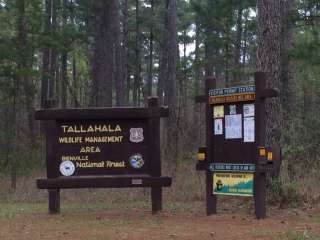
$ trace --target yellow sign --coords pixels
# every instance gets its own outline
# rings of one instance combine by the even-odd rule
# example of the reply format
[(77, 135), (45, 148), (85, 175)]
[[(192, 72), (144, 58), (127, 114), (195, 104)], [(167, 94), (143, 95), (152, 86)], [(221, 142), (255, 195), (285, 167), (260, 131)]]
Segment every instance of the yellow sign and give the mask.
[(264, 148), (259, 148), (259, 155), (261, 156), (265, 156), (266, 154), (266, 149)]
[(214, 118), (224, 118), (224, 106), (222, 105), (218, 105), (220, 106), (214, 106), (213, 113), (214, 111)]
[(213, 194), (229, 195), (244, 196), (253, 196), (253, 173), (239, 173), (219, 172), (215, 172), (213, 176)]
[(198, 161), (204, 161), (205, 159), (205, 153), (198, 153)]

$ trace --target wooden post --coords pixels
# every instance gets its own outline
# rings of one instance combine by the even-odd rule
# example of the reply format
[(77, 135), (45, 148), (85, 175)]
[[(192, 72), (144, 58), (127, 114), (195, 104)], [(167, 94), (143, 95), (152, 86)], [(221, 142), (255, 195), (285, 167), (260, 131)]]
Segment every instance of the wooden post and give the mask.
[[(255, 88), (256, 92), (255, 105), (256, 127), (255, 125), (256, 145), (257, 152), (256, 159), (256, 169), (258, 169), (258, 146), (265, 146), (266, 129), (266, 114), (265, 99), (261, 97), (261, 93), (266, 87), (266, 78), (265, 73), (257, 72), (255, 75)], [(255, 212), (257, 219), (262, 219), (266, 217), (266, 172), (261, 172), (256, 170), (254, 177), (254, 192), (255, 208)]]
[[(56, 151), (55, 153), (56, 145), (55, 147), (56, 135), (55, 137), (56, 132), (55, 130), (56, 124), (54, 120), (50, 120), (52, 121), (46, 121), (45, 123), (46, 141), (46, 155), (47, 173), (47, 177), (48, 179), (53, 178), (57, 178), (58, 174), (55, 164), (55, 157)], [(49, 200), (48, 206), (48, 210), (50, 214), (55, 214), (60, 213), (60, 189), (52, 189), (48, 190), (48, 202)], [(45, 108), (53, 108), (54, 106), (54, 101), (50, 100), (46, 100)]]
[[(148, 148), (148, 156), (150, 160), (150, 175), (154, 177), (161, 177), (161, 170), (160, 147), (160, 116), (156, 117), (150, 117), (148, 120), (149, 138), (148, 140), (150, 145)], [(162, 187), (151, 187), (152, 214), (155, 214), (162, 210)], [(151, 112), (153, 108), (159, 108), (159, 101), (157, 97), (149, 97), (148, 100), (148, 107)]]
[(206, 151), (207, 164), (208, 164), (206, 172), (206, 211), (208, 216), (217, 213), (217, 196), (213, 194), (213, 172), (209, 170), (209, 164), (213, 162), (214, 162), (213, 155), (213, 150), (214, 144), (212, 136), (213, 132), (213, 109), (209, 102), (209, 91), (210, 89), (214, 89), (216, 86), (216, 82), (215, 78), (211, 77), (207, 77), (206, 80), (206, 97), (207, 95), (206, 104), (206, 127), (207, 125), (206, 133), (206, 137), (207, 153)]

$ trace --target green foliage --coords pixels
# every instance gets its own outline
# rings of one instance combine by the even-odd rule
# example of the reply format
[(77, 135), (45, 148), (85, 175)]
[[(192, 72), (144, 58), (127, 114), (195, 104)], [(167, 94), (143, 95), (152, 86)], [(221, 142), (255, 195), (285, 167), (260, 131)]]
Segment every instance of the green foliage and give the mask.
[[(88, 106), (91, 85), (92, 53), (94, 27), (92, 21), (95, 17), (91, 7), (92, 1), (82, 0), (66, 1), (67, 7), (63, 7), (63, 1), (52, 0), (58, 2), (57, 15), (57, 25), (55, 31), (46, 28), (45, 0), (25, 0), (24, 13), (19, 7), (22, 0), (0, 0), (0, 145), (0, 168), (8, 170), (10, 163), (15, 159), (19, 159), (17, 166), (23, 170), (44, 164), (36, 152), (40, 152), (39, 140), (39, 128), (36, 126), (36, 141), (31, 144), (28, 117), (39, 104), (41, 92), (41, 80), (48, 78), (55, 79), (56, 87), (53, 95), (58, 101), (61, 81), (61, 59), (63, 54), (67, 54), (68, 106), (74, 106), (75, 99), (83, 106)], [(207, 63), (213, 63), (215, 75), (221, 85), (247, 83), (255, 70), (256, 61), (257, 31), (255, 0), (189, 0), (178, 0), (178, 39), (180, 47), (193, 47), (196, 37), (199, 41), (197, 57), (194, 51), (185, 55), (181, 51), (177, 72), (179, 87), (179, 103), (180, 138), (187, 139), (194, 129), (190, 129), (190, 125), (195, 125), (192, 115), (194, 110), (193, 100), (194, 94), (202, 94), (204, 69)], [(298, 202), (300, 185), (296, 179), (303, 178), (313, 169), (320, 169), (320, 117), (320, 37), (319, 4), (317, 0), (296, 1), (289, 21), (294, 21), (293, 47), (289, 53), (291, 74), (290, 87), (290, 109), (283, 109), (284, 115), (288, 117), (282, 132), (282, 144), (283, 156), (288, 176), (285, 181), (274, 179), (268, 183), (272, 199), (282, 200), (278, 196), (289, 201)], [(148, 79), (150, 48), (150, 31), (152, 26), (154, 37), (153, 64), (152, 69), (153, 89), (157, 88), (161, 53), (163, 52), (165, 27), (166, 1), (154, 1), (154, 9), (151, 13), (150, 0), (139, 0), (139, 18), (136, 17), (135, 0), (128, 0), (127, 32), (122, 32), (122, 45), (126, 40), (128, 53), (123, 53), (128, 66), (126, 84), (129, 94), (129, 106), (131, 103), (132, 81), (136, 64), (136, 39), (139, 39), (139, 47), (141, 58), (141, 82), (139, 88), (143, 93)], [(44, 48), (57, 54), (57, 68), (55, 72), (47, 73), (43, 71), (43, 58)], [(124, 0), (120, 2), (121, 31), (124, 31)], [(237, 46), (237, 37), (240, 30), (240, 50)], [(33, 106), (28, 109), (27, 105), (31, 98)], [(23, 30), (25, 39), (21, 39), (21, 25)], [(136, 24), (139, 23), (140, 31), (136, 33)], [(213, 54), (207, 55), (208, 48), (212, 49)], [(239, 59), (234, 59), (238, 50), (240, 54)], [(242, 13), (238, 27), (238, 14)], [(189, 143), (181, 144), (189, 147)], [(185, 156), (193, 155), (188, 152)]]

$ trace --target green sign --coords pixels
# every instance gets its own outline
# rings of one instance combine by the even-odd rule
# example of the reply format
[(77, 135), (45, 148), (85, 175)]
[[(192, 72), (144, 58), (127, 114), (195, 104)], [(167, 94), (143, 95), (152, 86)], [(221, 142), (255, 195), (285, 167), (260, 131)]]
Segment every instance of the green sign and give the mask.
[(244, 196), (253, 196), (253, 173), (244, 173), (224, 172), (215, 172), (213, 176), (213, 194), (227, 195)]

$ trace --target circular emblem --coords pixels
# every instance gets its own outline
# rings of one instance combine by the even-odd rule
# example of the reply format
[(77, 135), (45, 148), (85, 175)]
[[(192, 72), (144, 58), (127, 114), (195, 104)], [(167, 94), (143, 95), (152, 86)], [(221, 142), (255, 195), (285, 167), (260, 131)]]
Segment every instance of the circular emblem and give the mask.
[(141, 154), (135, 154), (131, 156), (130, 155), (129, 162), (132, 168), (137, 169), (141, 169), (143, 167), (144, 163), (144, 161)]
[(70, 176), (74, 174), (75, 170), (75, 166), (73, 162), (69, 161), (63, 161), (60, 165), (60, 171), (63, 176)]

